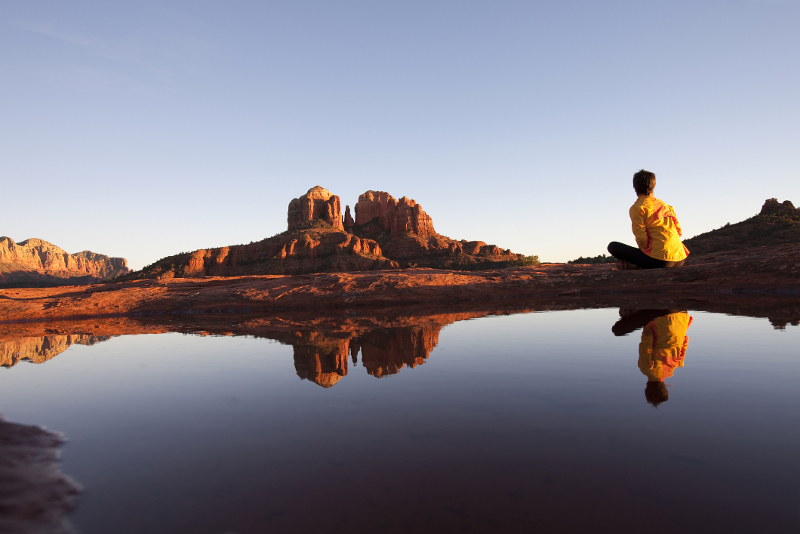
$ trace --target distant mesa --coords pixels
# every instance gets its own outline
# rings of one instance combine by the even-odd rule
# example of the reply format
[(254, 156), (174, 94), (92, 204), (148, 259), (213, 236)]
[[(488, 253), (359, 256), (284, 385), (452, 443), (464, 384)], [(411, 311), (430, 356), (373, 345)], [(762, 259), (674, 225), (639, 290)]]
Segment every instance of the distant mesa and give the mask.
[(16, 243), (11, 238), (3, 236), (0, 240), (0, 286), (38, 286), (90, 284), (110, 280), (129, 272), (126, 259), (112, 257), (87, 251), (70, 254), (58, 247), (44, 240), (33, 238)]
[(436, 233), (431, 217), (412, 199), (403, 197), (398, 200), (387, 192), (369, 190), (360, 196), (354, 208), (355, 219), (348, 204), (342, 216), (340, 198), (318, 184), (303, 195), (290, 201), (287, 211), (287, 231), (269, 238), (250, 244), (198, 250), (165, 258), (128, 277), (167, 279), (177, 277), (304, 274), (323, 272), (358, 271), (404, 267), (467, 268), (503, 267), (520, 260), (522, 256), (481, 241), (457, 241)]

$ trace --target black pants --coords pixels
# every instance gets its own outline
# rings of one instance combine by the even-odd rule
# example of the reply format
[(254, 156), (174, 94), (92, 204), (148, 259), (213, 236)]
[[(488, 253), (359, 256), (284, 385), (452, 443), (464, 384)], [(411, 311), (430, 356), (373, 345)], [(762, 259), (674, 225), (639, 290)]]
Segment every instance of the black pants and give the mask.
[(678, 267), (684, 264), (683, 260), (675, 262), (660, 260), (650, 257), (639, 249), (617, 242), (611, 242), (607, 249), (610, 254), (618, 259), (624, 260), (644, 269)]

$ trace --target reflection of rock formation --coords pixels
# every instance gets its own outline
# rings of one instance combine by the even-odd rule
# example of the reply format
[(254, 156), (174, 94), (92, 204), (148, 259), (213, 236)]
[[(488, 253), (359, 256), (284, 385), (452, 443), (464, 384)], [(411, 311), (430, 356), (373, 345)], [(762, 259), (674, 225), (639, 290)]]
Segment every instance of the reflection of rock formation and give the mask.
[(357, 364), (359, 352), (361, 354), (362, 364), (370, 375), (377, 377), (395, 374), (405, 367), (415, 367), (424, 363), (438, 342), (438, 336), (443, 324), (432, 324), (423, 326), (412, 326), (393, 328), (384, 328), (328, 334), (320, 332), (275, 333), (262, 335), (293, 346), (295, 370), (300, 378), (306, 379), (326, 388), (331, 387), (348, 374), (348, 354), (352, 355), (353, 365)]
[(377, 377), (396, 374), (406, 366), (413, 368), (424, 363), (438, 342), (438, 336), (443, 324), (379, 329), (347, 333), (336, 336), (319, 333), (280, 334), (279, 341), (294, 346), (294, 363), (298, 376), (328, 388), (335, 384), (344, 376), (348, 375), (348, 353), (352, 356), (353, 364), (357, 364), (360, 351), (362, 364), (370, 375)]
[(109, 339), (113, 336), (97, 336), (82, 334), (73, 334), (71, 335), (52, 335), (40, 337), (30, 337), (0, 341), (0, 364), (4, 367), (10, 367), (22, 360), (27, 360), (38, 364), (49, 360), (63, 352), (73, 344), (90, 345)]
[[(294, 361), (296, 372), (299, 377), (313, 382), (327, 389), (337, 383), (341, 377), (348, 375), (348, 339), (334, 338), (313, 332), (296, 335), (296, 340), (290, 342), (294, 348)], [(282, 341), (287, 339), (284, 335)]]
[(437, 344), (441, 325), (408, 327), (392, 329), (382, 329), (365, 332), (350, 343), (351, 353), (355, 360), (360, 348), (362, 363), (371, 376), (380, 377), (397, 373), (405, 366), (413, 368), (424, 363), (432, 350)]

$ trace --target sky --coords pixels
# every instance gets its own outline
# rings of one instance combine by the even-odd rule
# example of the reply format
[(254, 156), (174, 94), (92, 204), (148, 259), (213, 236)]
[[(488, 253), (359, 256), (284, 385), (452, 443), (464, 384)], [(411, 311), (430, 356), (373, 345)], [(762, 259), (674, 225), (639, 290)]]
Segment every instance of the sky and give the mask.
[(352, 208), (362, 192), (376, 190), (415, 199), (432, 218), (437, 232), (456, 239), (480, 240), (552, 262), (602, 254), (610, 240), (634, 243), (627, 211), (635, 200), (631, 175), (642, 167), (657, 173), (656, 196), (674, 206), (687, 238), (754, 215), (768, 197), (800, 202), (800, 0), (654, 1), (318, 1), (5, 1), (0, 4), (0, 233), (18, 241), (37, 236), (72, 252), (87, 250), (124, 258), (136, 269), (178, 252), (257, 241), (285, 230), (288, 202), (320, 184)]

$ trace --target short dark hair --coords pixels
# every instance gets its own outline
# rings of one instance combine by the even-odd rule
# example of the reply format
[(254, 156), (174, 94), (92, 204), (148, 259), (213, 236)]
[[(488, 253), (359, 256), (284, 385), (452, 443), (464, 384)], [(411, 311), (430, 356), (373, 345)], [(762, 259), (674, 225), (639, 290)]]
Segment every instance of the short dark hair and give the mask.
[(633, 186), (638, 196), (639, 195), (648, 195), (652, 194), (656, 184), (656, 175), (649, 171), (643, 169), (634, 174), (633, 179)]
[(669, 399), (669, 393), (665, 384), (660, 381), (648, 381), (645, 390), (645, 396), (648, 403), (655, 407)]

